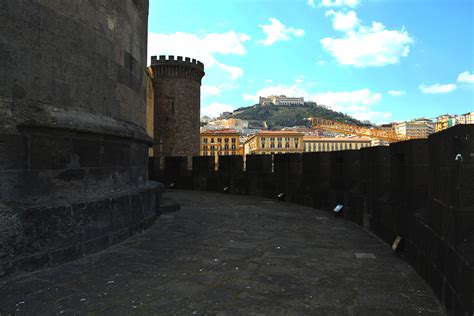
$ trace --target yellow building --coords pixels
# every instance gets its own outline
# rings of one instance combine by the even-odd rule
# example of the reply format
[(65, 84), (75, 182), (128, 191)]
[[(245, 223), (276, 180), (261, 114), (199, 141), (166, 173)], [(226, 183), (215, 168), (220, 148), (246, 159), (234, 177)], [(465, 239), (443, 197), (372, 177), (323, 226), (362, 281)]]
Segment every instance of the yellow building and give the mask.
[(242, 147), (240, 143), (240, 134), (233, 130), (217, 130), (213, 131), (200, 132), (200, 156), (212, 156), (235, 155), (243, 155), (243, 151)]
[(457, 124), (456, 118), (454, 115), (450, 115), (446, 114), (447, 115), (444, 115), (437, 117), (437, 119), (435, 127), (435, 132), (438, 132), (444, 130), (453, 126)]
[[(149, 136), (153, 138), (154, 136), (154, 97), (153, 80), (152, 82), (153, 74), (153, 70), (150, 66), (147, 69), (146, 86), (147, 84), (147, 98), (146, 119), (147, 117), (146, 125), (146, 129)], [(154, 152), (153, 147), (149, 147), (149, 155), (150, 157), (154, 156)]]
[(303, 133), (292, 131), (262, 131), (250, 137), (246, 142), (244, 146), (244, 151), (245, 155), (254, 154), (271, 154), (294, 153), (300, 153), (304, 151), (303, 142)]
[(305, 152), (323, 152), (345, 150), (357, 150), (362, 148), (371, 146), (371, 138), (323, 138), (315, 136), (304, 136), (303, 139)]

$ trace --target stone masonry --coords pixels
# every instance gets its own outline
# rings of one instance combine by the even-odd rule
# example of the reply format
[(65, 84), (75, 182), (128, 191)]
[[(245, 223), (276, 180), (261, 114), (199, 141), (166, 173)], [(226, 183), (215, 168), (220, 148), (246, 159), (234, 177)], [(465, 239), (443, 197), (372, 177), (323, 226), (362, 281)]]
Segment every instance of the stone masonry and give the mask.
[(51, 0), (1, 0), (0, 5), (0, 275), (8, 274), (51, 266), (83, 256), (107, 247), (150, 225), (157, 218), (159, 183), (148, 181), (148, 146), (153, 142), (144, 129), (146, 116), (146, 72), (148, 0), (55, 1)]
[(153, 75), (154, 85), (154, 102), (155, 106), (154, 111), (154, 157), (177, 156), (194, 156), (199, 155), (200, 109), (200, 92), (201, 80), (204, 75), (204, 65), (200, 62), (194, 59), (171, 56), (160, 56), (159, 59), (154, 55), (151, 60), (151, 67)]

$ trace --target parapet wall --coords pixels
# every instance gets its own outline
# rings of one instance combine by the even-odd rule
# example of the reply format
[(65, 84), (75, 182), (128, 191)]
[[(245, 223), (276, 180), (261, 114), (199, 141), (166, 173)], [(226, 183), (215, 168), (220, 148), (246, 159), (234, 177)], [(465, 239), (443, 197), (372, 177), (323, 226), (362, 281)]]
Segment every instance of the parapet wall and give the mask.
[(175, 188), (215, 191), (275, 198), (282, 192), (286, 201), (330, 211), (338, 204), (343, 204), (343, 217), (360, 225), (373, 232), (390, 245), (400, 236), (402, 241), (397, 251), (430, 285), (449, 313), (453, 315), (473, 315), (474, 290), (474, 125), (460, 125), (430, 136), (427, 140), (412, 140), (393, 144), (388, 147), (365, 148), (358, 151), (342, 151), (327, 153), (315, 153), (247, 156), (245, 168), (242, 156), (222, 156), (219, 161), (219, 170), (215, 170), (213, 157), (193, 157), (193, 170), (188, 170), (186, 157), (165, 157), (165, 170), (158, 170), (159, 164), (150, 159), (151, 176)]
[(158, 60), (157, 56), (151, 56), (151, 67), (153, 71), (155, 77), (174, 78), (185, 78), (197, 81), (197, 82), (201, 83), (201, 80), (204, 75), (204, 64), (196, 59), (192, 59), (188, 57), (177, 56), (176, 58), (172, 55), (167, 56), (163, 55), (160, 55)]

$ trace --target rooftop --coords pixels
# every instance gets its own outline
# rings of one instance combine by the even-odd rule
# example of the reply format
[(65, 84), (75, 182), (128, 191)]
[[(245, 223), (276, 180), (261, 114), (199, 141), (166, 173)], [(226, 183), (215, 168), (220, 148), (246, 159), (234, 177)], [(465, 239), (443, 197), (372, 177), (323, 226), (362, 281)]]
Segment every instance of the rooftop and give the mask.
[(205, 136), (206, 135), (221, 135), (225, 134), (234, 135), (239, 135), (239, 134), (236, 130), (232, 129), (222, 129), (218, 130), (210, 130), (203, 132), (200, 133), (200, 134)]
[(195, 315), (210, 314), (243, 314), (376, 315), (443, 315), (443, 311), (430, 288), (408, 264), (393, 254), (390, 247), (355, 224), (332, 217), (327, 213), (303, 206), (255, 197), (204, 192), (172, 191), (167, 194), (181, 203), (182, 209), (176, 213), (165, 214), (148, 230), (104, 251), (61, 266), (3, 280), (0, 289), (0, 311), (9, 314), (107, 314), (116, 315), (171, 314)]
[(364, 141), (371, 141), (371, 139), (370, 138), (352, 137), (351, 138), (347, 137), (321, 137), (308, 135), (307, 137), (306, 134), (303, 138), (304, 141), (326, 141), (341, 142), (345, 142)]

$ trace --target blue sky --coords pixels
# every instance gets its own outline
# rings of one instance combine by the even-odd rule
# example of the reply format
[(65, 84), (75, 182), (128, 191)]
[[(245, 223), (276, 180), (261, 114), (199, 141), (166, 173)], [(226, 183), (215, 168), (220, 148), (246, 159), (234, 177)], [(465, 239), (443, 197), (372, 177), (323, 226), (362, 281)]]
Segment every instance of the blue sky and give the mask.
[(149, 31), (149, 55), (181, 55), (201, 60), (206, 66), (201, 93), (201, 115), (216, 116), (221, 112), (256, 103), (259, 95), (284, 94), (288, 96), (300, 96), (361, 119), (378, 123), (407, 120), (418, 117), (432, 118), (445, 113), (460, 114), (474, 110), (474, 1), (470, 0), (214, 0), (150, 0)]

